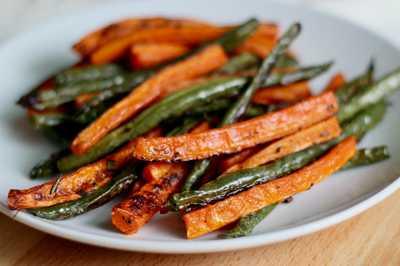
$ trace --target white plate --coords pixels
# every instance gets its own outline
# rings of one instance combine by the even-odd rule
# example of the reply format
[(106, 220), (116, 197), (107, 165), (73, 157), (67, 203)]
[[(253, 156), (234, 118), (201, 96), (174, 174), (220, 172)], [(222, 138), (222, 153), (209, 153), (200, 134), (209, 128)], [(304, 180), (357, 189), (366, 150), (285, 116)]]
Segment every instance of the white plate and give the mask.
[(125, 236), (115, 231), (110, 224), (110, 209), (116, 201), (82, 216), (65, 221), (55, 222), (40, 219), (23, 212), (10, 212), (6, 206), (7, 191), (11, 188), (27, 188), (40, 182), (28, 180), (27, 173), (38, 160), (44, 159), (53, 148), (38, 134), (29, 127), (23, 111), (14, 104), (17, 98), (41, 80), (57, 70), (69, 65), (77, 59), (70, 50), (71, 45), (82, 35), (102, 24), (122, 17), (141, 15), (173, 15), (194, 17), (222, 23), (239, 22), (251, 16), (279, 22), (284, 28), (293, 21), (300, 21), (303, 25), (303, 32), (293, 48), (300, 56), (303, 63), (318, 63), (334, 59), (336, 63), (331, 72), (312, 84), (319, 89), (334, 72), (340, 70), (350, 77), (363, 71), (372, 56), (376, 59), (378, 76), (397, 67), (400, 62), (400, 52), (386, 41), (366, 30), (350, 23), (304, 7), (295, 7), (258, 0), (226, 0), (210, 1), (147, 0), (145, 1), (123, 2), (88, 10), (68, 17), (60, 18), (22, 34), (0, 48), (0, 82), (1, 86), (0, 109), (0, 156), (1, 168), (0, 191), (0, 210), (18, 221), (48, 233), (73, 240), (100, 246), (125, 250), (167, 253), (186, 253), (222, 251), (252, 247), (293, 238), (325, 228), (349, 218), (379, 202), (399, 188), (400, 162), (399, 122), (400, 102), (399, 93), (391, 98), (392, 105), (383, 123), (362, 142), (361, 147), (388, 143), (392, 155), (392, 159), (376, 165), (336, 174), (311, 190), (296, 196), (292, 204), (282, 204), (248, 237), (229, 240), (219, 240), (216, 233), (191, 241), (185, 240), (183, 225), (175, 215), (158, 216), (135, 235)]

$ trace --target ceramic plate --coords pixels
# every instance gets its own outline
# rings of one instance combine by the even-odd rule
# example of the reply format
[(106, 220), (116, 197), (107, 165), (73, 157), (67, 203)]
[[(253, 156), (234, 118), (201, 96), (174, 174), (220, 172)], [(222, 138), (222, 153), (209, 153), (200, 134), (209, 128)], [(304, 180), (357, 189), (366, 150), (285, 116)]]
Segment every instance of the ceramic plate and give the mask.
[(378, 76), (400, 65), (400, 53), (394, 46), (367, 30), (348, 22), (305, 7), (291, 6), (260, 0), (226, 0), (210, 1), (146, 0), (114, 3), (53, 20), (15, 38), (0, 48), (0, 82), (1, 86), (0, 109), (0, 159), (1, 165), (0, 194), (0, 210), (14, 219), (44, 232), (80, 242), (117, 249), (164, 253), (190, 253), (223, 251), (253, 247), (301, 236), (327, 227), (349, 218), (374, 205), (395, 191), (400, 186), (400, 149), (399, 134), (400, 93), (391, 97), (391, 107), (383, 122), (364, 139), (360, 146), (369, 146), (381, 144), (389, 145), (392, 158), (380, 164), (335, 174), (308, 192), (297, 195), (291, 204), (282, 204), (247, 237), (229, 240), (218, 239), (216, 233), (191, 241), (185, 240), (183, 224), (176, 215), (159, 215), (136, 234), (131, 236), (123, 235), (114, 230), (110, 222), (110, 211), (115, 201), (81, 216), (65, 221), (53, 222), (37, 218), (24, 212), (10, 212), (6, 206), (7, 191), (11, 188), (25, 188), (40, 183), (28, 179), (27, 173), (33, 165), (54, 150), (40, 135), (31, 129), (22, 110), (14, 104), (17, 98), (48, 75), (75, 62), (77, 58), (71, 51), (70, 46), (87, 32), (114, 20), (129, 16), (159, 15), (192, 17), (220, 23), (238, 23), (252, 16), (277, 22), (284, 28), (294, 21), (300, 21), (303, 25), (303, 32), (292, 48), (305, 64), (319, 63), (335, 59), (335, 65), (328, 74), (313, 82), (313, 88), (320, 89), (334, 72), (339, 70), (351, 77), (362, 72), (372, 56), (376, 61)]

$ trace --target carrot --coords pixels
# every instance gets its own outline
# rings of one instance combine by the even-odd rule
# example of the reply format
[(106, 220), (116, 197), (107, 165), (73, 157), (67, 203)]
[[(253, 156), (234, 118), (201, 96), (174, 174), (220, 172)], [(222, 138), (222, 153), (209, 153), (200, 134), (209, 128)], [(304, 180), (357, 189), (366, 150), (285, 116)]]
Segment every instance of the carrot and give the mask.
[(246, 149), (235, 154), (231, 155), (226, 158), (222, 159), (219, 163), (219, 171), (222, 173), (241, 163), (246, 160), (253, 155), (257, 153), (260, 149), (259, 147), (254, 147), (252, 148)]
[(307, 81), (302, 81), (304, 82), (299, 82), (291, 84), (284, 86), (275, 86), (264, 88), (258, 90), (253, 97), (253, 102), (260, 104), (265, 104), (267, 105), (277, 103), (291, 103), (299, 101), (311, 96), (310, 88)]
[(147, 44), (137, 44), (132, 46), (130, 50), (130, 59), (131, 65), (133, 69), (141, 69), (150, 68), (175, 58), (189, 51), (187, 47), (183, 45), (170, 43), (158, 43), (156, 44), (152, 43)]
[(327, 141), (339, 136), (341, 133), (341, 128), (335, 116), (329, 119), (302, 130), (294, 134), (281, 139), (269, 145), (243, 162), (235, 165), (228, 169), (227, 172), (233, 172), (242, 169), (251, 168), (259, 166), (288, 155), (307, 148), (313, 145)]
[[(103, 159), (83, 167), (71, 173), (61, 176), (58, 180), (45, 183), (28, 189), (18, 190), (10, 190), (8, 196), (8, 204), (11, 209), (21, 209), (43, 207), (52, 206), (56, 204), (79, 199), (81, 195), (95, 190), (107, 184), (112, 178), (113, 171), (118, 169), (125, 164), (131, 159), (132, 150), (134, 147), (132, 141), (116, 152)], [(151, 137), (160, 136), (161, 133), (160, 128), (156, 128), (145, 135)]]
[(159, 17), (149, 17), (147, 18), (131, 18), (122, 20), (108, 25), (92, 32), (88, 34), (78, 41), (73, 47), (74, 50), (79, 53), (82, 57), (86, 57), (95, 51), (95, 50), (111, 41), (130, 35), (135, 34), (136, 32), (148, 29), (171, 27), (182, 27), (210, 25), (210, 24), (204, 22), (184, 19), (174, 19)]
[(323, 92), (327, 92), (331, 91), (334, 92), (340, 88), (342, 86), (343, 86), (346, 81), (344, 76), (342, 73), (338, 72), (333, 76), (327, 85), (324, 89)]
[(160, 211), (168, 199), (169, 195), (175, 191), (186, 174), (187, 172), (187, 167), (185, 163), (176, 163), (160, 162), (158, 165), (159, 168), (167, 167), (163, 170), (159, 170), (164, 174), (157, 179), (146, 184), (137, 191), (133, 193), (117, 205), (112, 210), (112, 223), (118, 230), (126, 234), (131, 234), (136, 232), (153, 217), (156, 213)]
[(237, 123), (217, 129), (213, 129), (202, 133), (194, 133), (171, 137), (148, 138), (140, 137), (135, 140), (135, 147), (133, 157), (144, 160), (183, 160), (183, 161), (208, 158), (212, 156), (224, 153), (228, 154), (238, 152), (244, 149), (289, 135), (303, 128), (311, 125), (328, 118), (338, 111), (338, 105), (335, 97), (332, 92), (319, 96), (313, 97), (285, 109), (270, 113), (245, 121)]
[(213, 231), (218, 229), (235, 221), (242, 217), (261, 209), (266, 206), (279, 202), (298, 193), (308, 190), (315, 184), (320, 182), (325, 178), (338, 170), (355, 154), (356, 148), (356, 139), (352, 137), (346, 139), (331, 150), (325, 155), (313, 163), (285, 177), (279, 178), (264, 184), (258, 185), (248, 190), (227, 198), (223, 200), (194, 211), (184, 214), (183, 218), (186, 228), (187, 238), (192, 239)]
[[(139, 190), (132, 190), (129, 196), (112, 209), (112, 222), (117, 229), (124, 233), (130, 234), (137, 231), (154, 216), (157, 212), (161, 211), (170, 195), (178, 189), (180, 183), (187, 173), (187, 164), (183, 163), (151, 162), (146, 165), (143, 171), (143, 177), (148, 183)], [(193, 132), (201, 132), (209, 129), (209, 125), (208, 122), (202, 122), (190, 131)]]
[(222, 28), (210, 26), (195, 26), (193, 27), (171, 27), (163, 28), (145, 29), (134, 33), (134, 34), (111, 41), (94, 52), (90, 57), (93, 64), (102, 64), (112, 62), (122, 57), (125, 53), (132, 45), (140, 43), (152, 43), (163, 42), (176, 43), (187, 46), (197, 45), (204, 42), (212, 40), (220, 36), (224, 31)]
[(227, 57), (220, 45), (211, 45), (198, 53), (182, 61), (167, 67), (135, 89), (127, 96), (108, 110), (101, 116), (78, 135), (74, 140), (71, 146), (72, 151), (79, 154), (86, 151), (110, 131), (118, 126), (153, 102), (163, 94), (163, 89), (170, 86), (186, 80), (190, 80), (208, 73), (220, 67), (226, 63)]
[(234, 51), (237, 53), (248, 52), (253, 53), (262, 58), (265, 58), (271, 51), (275, 46), (276, 42), (276, 39), (273, 39), (255, 34), (249, 38), (240, 46)]

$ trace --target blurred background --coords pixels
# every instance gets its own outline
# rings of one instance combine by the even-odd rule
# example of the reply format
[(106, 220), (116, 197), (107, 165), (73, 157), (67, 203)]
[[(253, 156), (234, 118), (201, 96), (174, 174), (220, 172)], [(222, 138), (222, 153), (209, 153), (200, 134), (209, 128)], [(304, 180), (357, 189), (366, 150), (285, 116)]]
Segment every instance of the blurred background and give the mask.
[[(293, 4), (305, 4), (348, 19), (363, 25), (400, 45), (400, 27), (400, 0), (280, 0), (280, 2), (287, 2)], [(113, 3), (120, 0), (0, 0), (0, 42), (23, 30), (41, 22), (45, 21), (49, 18), (72, 12), (76, 10), (104, 3)], [(145, 0), (130, 0), (133, 1), (147, 1)]]

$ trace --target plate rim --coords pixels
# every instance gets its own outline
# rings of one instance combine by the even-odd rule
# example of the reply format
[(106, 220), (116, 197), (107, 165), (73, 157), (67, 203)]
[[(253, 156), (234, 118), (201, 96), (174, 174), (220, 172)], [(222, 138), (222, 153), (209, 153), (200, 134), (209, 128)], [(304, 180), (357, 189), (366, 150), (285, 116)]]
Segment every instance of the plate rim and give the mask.
[[(353, 205), (342, 210), (303, 224), (256, 235), (252, 235), (234, 239), (218, 239), (194, 241), (195, 245), (187, 245), (191, 241), (186, 239), (178, 240), (154, 240), (132, 239), (128, 238), (124, 239), (115, 239), (110, 237), (76, 230), (69, 228), (60, 228), (60, 225), (54, 224), (43, 219), (33, 216), (25, 212), (12, 211), (0, 203), (0, 212), (16, 221), (43, 232), (69, 240), (100, 247), (129, 251), (136, 251), (150, 253), (177, 254), (186, 254), (220, 252), (227, 251), (245, 249), (276, 243), (306, 235), (322, 230), (351, 218), (372, 207), (381, 202), (395, 192), (400, 188), (400, 176), (398, 176), (391, 182), (386, 184), (366, 197)], [(296, 6), (309, 11), (314, 12), (334, 20), (339, 20), (360, 30), (375, 38), (379, 38), (396, 51), (400, 53), (399, 47), (386, 37), (378, 32), (371, 30), (363, 25), (354, 21), (328, 12), (317, 7), (299, 3), (291, 3), (280, 2), (272, 0), (268, 4), (290, 7)], [(62, 15), (56, 17), (52, 17), (27, 28), (8, 38), (0, 44), (0, 53), (27, 36), (46, 27), (50, 27), (53, 22), (66, 20), (82, 16), (89, 7), (85, 7), (77, 8)], [(103, 3), (91, 9), (94, 14), (98, 10), (103, 10), (110, 6), (110, 7), (116, 3)], [(117, 1), (117, 5), (121, 5), (133, 2), (127, 1)], [(146, 0), (156, 2), (160, 0)], [(139, 2), (145, 0), (135, 0)]]

